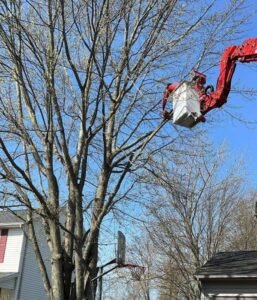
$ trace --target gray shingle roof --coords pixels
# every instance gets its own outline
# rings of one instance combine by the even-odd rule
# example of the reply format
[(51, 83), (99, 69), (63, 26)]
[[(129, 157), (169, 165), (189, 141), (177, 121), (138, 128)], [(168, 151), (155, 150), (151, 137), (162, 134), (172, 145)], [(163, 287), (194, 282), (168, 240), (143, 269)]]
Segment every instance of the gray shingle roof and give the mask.
[(219, 252), (214, 256), (196, 272), (195, 276), (200, 278), (203, 277), (225, 277), (223, 276), (230, 277), (252, 277), (257, 276), (257, 251), (236, 251), (234, 252)]
[(18, 273), (16, 272), (0, 272), (0, 282), (6, 280), (11, 279), (18, 276)]
[(6, 278), (10, 277), (14, 275), (15, 276), (19, 273), (15, 272), (0, 272), (0, 279)]
[(21, 224), (25, 222), (23, 221), (27, 219), (26, 218), (27, 210), (23, 210), (15, 211), (15, 214), (12, 213), (12, 212), (5, 210), (1, 210), (0, 213), (0, 225), (2, 224), (6, 224), (21, 223)]

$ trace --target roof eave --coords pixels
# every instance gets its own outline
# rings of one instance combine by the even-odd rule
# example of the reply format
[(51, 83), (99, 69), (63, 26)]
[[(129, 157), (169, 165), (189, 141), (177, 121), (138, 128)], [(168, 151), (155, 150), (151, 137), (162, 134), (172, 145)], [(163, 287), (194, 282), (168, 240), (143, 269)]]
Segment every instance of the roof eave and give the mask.
[(11, 222), (9, 223), (0, 223), (0, 229), (3, 228), (21, 228), (24, 223), (25, 222)]
[(247, 274), (231, 275), (233, 274), (229, 275), (225, 275), (226, 274), (222, 275), (195, 275), (195, 276), (198, 280), (205, 279), (228, 279), (233, 278), (231, 279), (250, 278), (257, 278), (257, 274)]
[(19, 272), (18, 274), (18, 272), (14, 272), (10, 274), (8, 274), (5, 276), (0, 278), (0, 281), (1, 283), (12, 279), (18, 277)]

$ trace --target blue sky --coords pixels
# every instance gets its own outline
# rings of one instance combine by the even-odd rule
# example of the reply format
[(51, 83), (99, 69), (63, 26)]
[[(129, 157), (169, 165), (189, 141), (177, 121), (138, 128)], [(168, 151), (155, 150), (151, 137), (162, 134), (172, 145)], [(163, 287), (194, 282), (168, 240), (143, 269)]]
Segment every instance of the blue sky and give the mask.
[[(232, 82), (232, 91), (229, 96), (228, 101), (221, 109), (216, 109), (206, 115), (207, 119), (207, 123), (200, 125), (206, 130), (208, 135), (213, 142), (217, 146), (224, 142), (227, 146), (228, 154), (230, 163), (239, 159), (243, 159), (245, 163), (247, 181), (250, 187), (257, 187), (257, 62), (251, 62), (253, 63), (246, 64), (238, 63)], [(256, 30), (257, 26), (257, 20), (253, 20), (252, 23), (247, 25), (244, 37), (241, 42), (242, 43), (247, 39), (253, 37), (257, 38), (257, 34)], [(209, 73), (206, 73), (208, 82), (206, 83), (215, 85), (218, 74), (218, 67), (213, 74), (217, 74), (216, 75), (208, 77)], [(240, 92), (249, 90), (256, 91), (253, 95), (246, 93), (240, 94)]]

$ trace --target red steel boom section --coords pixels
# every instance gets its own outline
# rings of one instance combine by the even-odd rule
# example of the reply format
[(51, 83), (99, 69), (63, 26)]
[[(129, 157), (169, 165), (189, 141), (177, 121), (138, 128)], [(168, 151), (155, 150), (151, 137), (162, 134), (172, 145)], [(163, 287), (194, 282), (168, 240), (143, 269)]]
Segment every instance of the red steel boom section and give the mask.
[[(236, 66), (237, 61), (244, 63), (248, 63), (250, 62), (257, 61), (257, 38), (252, 38), (245, 41), (242, 45), (238, 46), (231, 46), (226, 49), (223, 54), (220, 61), (220, 70), (215, 91), (212, 85), (205, 86), (206, 82), (206, 75), (196, 71), (194, 71), (194, 76), (192, 80), (194, 90), (197, 92), (199, 99), (201, 110), (201, 114), (204, 115), (214, 108), (220, 107), (227, 102), (227, 100), (231, 87), (231, 83), (232, 79)], [(162, 104), (163, 114), (165, 118), (170, 118), (170, 113), (165, 110), (166, 103), (171, 93), (175, 91), (180, 85), (182, 83), (171, 83), (173, 84), (168, 84), (163, 96), (163, 100)], [(199, 120), (194, 124), (205, 119), (201, 116)]]

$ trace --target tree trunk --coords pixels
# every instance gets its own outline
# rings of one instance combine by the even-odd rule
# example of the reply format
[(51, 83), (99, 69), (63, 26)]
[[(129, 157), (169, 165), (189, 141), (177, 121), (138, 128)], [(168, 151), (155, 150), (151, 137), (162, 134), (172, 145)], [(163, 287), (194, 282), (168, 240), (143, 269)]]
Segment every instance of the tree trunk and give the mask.
[(63, 300), (65, 299), (64, 294), (63, 273), (62, 264), (62, 254), (61, 247), (60, 234), (58, 226), (54, 221), (50, 220), (49, 222), (49, 226), (51, 238), (51, 248), (52, 246), (51, 253), (52, 258), (51, 263), (51, 276), (52, 292), (53, 300)]

